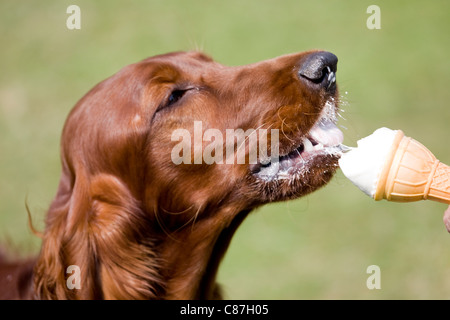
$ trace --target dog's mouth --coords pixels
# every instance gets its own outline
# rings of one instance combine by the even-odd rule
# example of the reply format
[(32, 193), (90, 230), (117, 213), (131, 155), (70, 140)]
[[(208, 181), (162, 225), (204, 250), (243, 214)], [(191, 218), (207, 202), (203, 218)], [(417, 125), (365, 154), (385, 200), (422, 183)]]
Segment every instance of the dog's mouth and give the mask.
[(259, 179), (268, 182), (276, 180), (293, 179), (309, 173), (311, 169), (319, 158), (327, 158), (332, 159), (338, 157), (341, 151), (341, 145), (343, 141), (343, 134), (337, 126), (336, 107), (332, 101), (328, 101), (322, 111), (320, 116), (308, 133), (301, 137), (301, 141), (289, 153), (278, 156), (278, 159), (271, 159), (271, 161), (260, 162), (250, 167), (252, 174)]

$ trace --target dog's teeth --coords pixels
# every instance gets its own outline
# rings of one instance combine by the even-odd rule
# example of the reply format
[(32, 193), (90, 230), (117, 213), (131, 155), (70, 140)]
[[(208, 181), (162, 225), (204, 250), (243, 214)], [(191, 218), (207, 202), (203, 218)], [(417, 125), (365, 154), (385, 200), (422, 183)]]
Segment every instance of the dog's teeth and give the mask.
[(324, 148), (323, 144), (319, 143), (318, 144), (314, 146), (315, 151), (316, 150), (320, 150), (324, 149)]
[(303, 138), (302, 142), (304, 147), (304, 151), (309, 152), (313, 151), (314, 149), (314, 148), (311, 141), (307, 138)]

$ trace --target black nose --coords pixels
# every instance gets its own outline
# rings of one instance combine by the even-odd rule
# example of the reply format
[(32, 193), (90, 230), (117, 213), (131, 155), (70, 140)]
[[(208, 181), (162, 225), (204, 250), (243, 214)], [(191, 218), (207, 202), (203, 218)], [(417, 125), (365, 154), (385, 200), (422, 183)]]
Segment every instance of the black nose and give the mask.
[(336, 87), (336, 75), (338, 58), (333, 54), (329, 52), (321, 51), (323, 52), (318, 52), (312, 53), (305, 58), (301, 63), (298, 73), (300, 78), (307, 82), (311, 84), (330, 91), (334, 90)]

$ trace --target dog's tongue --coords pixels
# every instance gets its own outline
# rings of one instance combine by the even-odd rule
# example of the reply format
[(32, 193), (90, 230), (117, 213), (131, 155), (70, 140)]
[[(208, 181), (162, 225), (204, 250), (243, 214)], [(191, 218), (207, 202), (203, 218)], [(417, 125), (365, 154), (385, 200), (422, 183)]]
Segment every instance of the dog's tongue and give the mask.
[(312, 139), (321, 144), (325, 147), (335, 146), (340, 145), (343, 141), (343, 134), (339, 128), (331, 121), (325, 120), (321, 120), (310, 130), (309, 135)]

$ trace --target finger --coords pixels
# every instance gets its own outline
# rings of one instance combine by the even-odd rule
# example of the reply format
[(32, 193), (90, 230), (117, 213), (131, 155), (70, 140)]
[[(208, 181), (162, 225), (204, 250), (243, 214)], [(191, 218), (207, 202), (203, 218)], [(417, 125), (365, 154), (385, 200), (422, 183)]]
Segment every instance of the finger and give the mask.
[(445, 212), (444, 215), (443, 220), (448, 232), (450, 233), (450, 205)]

